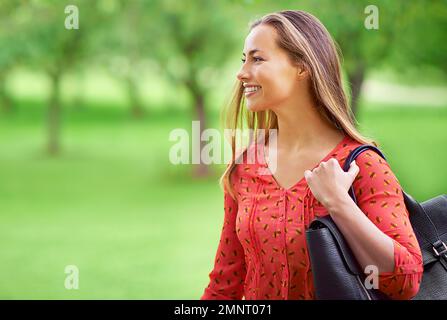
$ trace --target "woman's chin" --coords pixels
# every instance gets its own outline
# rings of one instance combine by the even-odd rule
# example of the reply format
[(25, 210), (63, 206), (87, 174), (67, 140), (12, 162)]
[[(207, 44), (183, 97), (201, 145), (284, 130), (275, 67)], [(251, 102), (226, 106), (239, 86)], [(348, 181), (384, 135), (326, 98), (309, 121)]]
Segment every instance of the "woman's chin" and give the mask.
[(248, 111), (254, 112), (255, 110), (254, 111), (254, 106), (248, 105), (246, 106)]
[(247, 104), (246, 106), (248, 110), (252, 112), (257, 112), (262, 111), (265, 109), (261, 106), (256, 104)]

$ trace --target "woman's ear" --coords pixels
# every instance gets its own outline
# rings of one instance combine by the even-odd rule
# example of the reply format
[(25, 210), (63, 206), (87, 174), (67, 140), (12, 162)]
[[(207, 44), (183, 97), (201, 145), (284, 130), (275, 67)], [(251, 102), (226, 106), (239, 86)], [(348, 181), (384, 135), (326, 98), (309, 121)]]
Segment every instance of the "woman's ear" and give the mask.
[(308, 70), (305, 65), (301, 63), (301, 64), (298, 65), (297, 70), (297, 75), (299, 80), (302, 80), (309, 76), (309, 74)]

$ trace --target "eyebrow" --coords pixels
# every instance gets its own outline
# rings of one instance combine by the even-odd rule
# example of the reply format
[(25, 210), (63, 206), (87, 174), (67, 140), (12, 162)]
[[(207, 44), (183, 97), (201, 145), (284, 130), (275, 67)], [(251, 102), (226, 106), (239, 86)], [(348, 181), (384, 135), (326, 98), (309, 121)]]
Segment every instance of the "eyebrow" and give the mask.
[[(253, 49), (249, 51), (248, 55), (251, 55), (259, 51), (262, 51), (259, 49)], [(245, 55), (247, 54), (243, 53), (242, 52), (243, 56), (247, 56)]]

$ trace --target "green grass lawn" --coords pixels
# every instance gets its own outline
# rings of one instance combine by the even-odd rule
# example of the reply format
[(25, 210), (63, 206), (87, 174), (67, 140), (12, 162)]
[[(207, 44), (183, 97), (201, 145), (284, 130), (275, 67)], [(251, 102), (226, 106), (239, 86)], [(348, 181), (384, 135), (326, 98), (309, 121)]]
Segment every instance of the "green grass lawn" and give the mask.
[[(93, 105), (79, 111), (71, 109), (64, 112), (62, 136), (63, 153), (57, 158), (50, 158), (43, 153), (45, 140), (45, 119), (42, 104), (22, 101), (18, 111), (10, 115), (0, 115), (0, 299), (198, 299), (207, 284), (217, 246), (223, 219), (223, 199), (217, 181), (218, 175), (206, 180), (194, 181), (189, 178), (189, 167), (173, 167), (168, 163), (169, 133), (174, 127), (192, 127), (188, 114), (162, 113), (158, 111), (138, 120), (131, 119), (124, 109), (110, 109)], [(365, 106), (358, 117), (362, 131), (378, 140), (392, 168), (405, 190), (421, 201), (447, 191), (447, 174), (443, 165), (447, 156), (447, 108), (400, 108), (388, 106)], [(65, 269), (66, 265), (77, 265), (80, 273), (79, 290), (64, 289)]]

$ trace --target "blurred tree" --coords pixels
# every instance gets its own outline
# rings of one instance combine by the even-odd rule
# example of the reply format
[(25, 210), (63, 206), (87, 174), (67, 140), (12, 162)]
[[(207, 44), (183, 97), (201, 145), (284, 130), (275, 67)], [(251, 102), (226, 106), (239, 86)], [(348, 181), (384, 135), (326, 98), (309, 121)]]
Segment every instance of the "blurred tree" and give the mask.
[(14, 1), (2, 2), (0, 4), (0, 68), (0, 107), (3, 111), (8, 112), (12, 110), (13, 106), (12, 100), (7, 91), (6, 88), (7, 77), (13, 68), (26, 59), (28, 51), (26, 39), (23, 35), (23, 30), (27, 21), (26, 13), (21, 10), (18, 2)]
[(123, 27), (119, 30), (123, 40), (122, 46), (126, 48), (126, 55), (128, 62), (128, 66), (125, 78), (129, 99), (131, 106), (132, 114), (137, 117), (142, 116), (143, 110), (138, 92), (138, 82), (140, 78), (140, 75), (138, 71), (139, 64), (142, 59), (143, 53), (142, 49), (147, 47), (147, 42), (144, 36), (144, 25), (151, 20), (143, 20), (148, 17), (146, 12), (143, 8), (141, 1), (136, 0), (132, 1), (126, 1), (124, 4), (124, 9), (120, 15), (124, 21)]
[(131, 114), (136, 117), (140, 117), (145, 113), (139, 92), (140, 88), (139, 86), (144, 69), (144, 64), (157, 40), (147, 35), (154, 14), (152, 9), (153, 1), (133, 0), (134, 1), (114, 0), (102, 1), (102, 9), (108, 12), (109, 15), (102, 26), (97, 26), (99, 36), (98, 39), (101, 45), (98, 51), (101, 63), (105, 63), (114, 77), (118, 77), (124, 84), (127, 91)]
[(371, 3), (365, 0), (351, 1), (334, 1), (322, 0), (317, 3), (310, 1), (305, 1), (304, 6), (312, 13), (321, 20), (331, 34), (335, 39), (340, 48), (342, 63), (346, 73), (350, 88), (350, 93), (351, 107), (354, 114), (357, 114), (358, 104), (362, 86), (369, 70), (381, 67), (389, 56), (391, 46), (399, 35), (396, 25), (402, 17), (399, 7), (402, 1), (398, 0), (392, 3), (382, 0), (375, 1), (373, 5), (378, 9), (377, 14), (379, 29), (369, 29), (365, 26), (365, 22), (371, 15), (373, 11), (364, 11)]
[[(230, 3), (222, 0), (211, 1), (205, 0), (185, 1), (159, 0), (149, 7), (152, 13), (151, 26), (144, 34), (153, 39), (154, 44), (150, 53), (159, 64), (163, 72), (173, 86), (184, 86), (188, 91), (192, 99), (194, 108), (194, 119), (200, 121), (201, 134), (207, 127), (206, 106), (206, 98), (210, 88), (217, 80), (227, 61), (231, 58), (240, 38), (240, 32), (237, 31), (236, 24), (238, 13)], [(203, 164), (199, 164), (195, 172), (195, 176), (206, 176), (209, 168)], [(201, 142), (201, 150), (205, 142)]]
[(399, 73), (405, 73), (405, 69), (415, 69), (419, 72), (424, 68), (428, 67), (440, 69), (447, 77), (447, 61), (446, 57), (447, 47), (446, 35), (447, 29), (447, 1), (443, 0), (415, 0), (411, 1), (401, 1), (399, 8), (402, 15), (395, 25), (397, 36), (391, 48), (391, 56), (388, 62), (389, 66)]
[(69, 13), (64, 12), (67, 4), (54, 0), (44, 1), (24, 1), (23, 10), (27, 10), (30, 17), (26, 31), (26, 38), (32, 48), (30, 63), (33, 67), (44, 71), (49, 76), (52, 88), (48, 106), (47, 119), (48, 134), (47, 147), (48, 153), (53, 155), (58, 153), (60, 149), (61, 107), (60, 90), (62, 77), (68, 72), (78, 69), (82, 61), (87, 58), (95, 28), (92, 27), (101, 21), (95, 6), (92, 6), (89, 0), (76, 0), (70, 1), (70, 5), (76, 5), (79, 11), (79, 29), (67, 29), (65, 23)]

